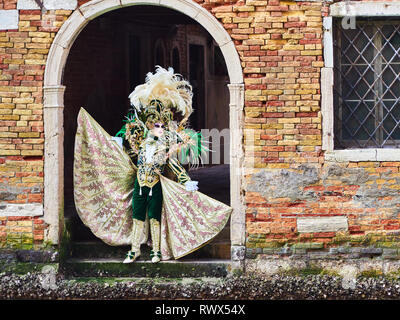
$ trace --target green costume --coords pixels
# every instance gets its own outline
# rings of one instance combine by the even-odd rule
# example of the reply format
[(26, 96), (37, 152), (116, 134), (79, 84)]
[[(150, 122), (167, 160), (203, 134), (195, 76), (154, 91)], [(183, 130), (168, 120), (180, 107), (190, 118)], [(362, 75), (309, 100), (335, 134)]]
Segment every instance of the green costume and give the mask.
[[(132, 245), (133, 239), (140, 238), (143, 245), (147, 242), (150, 227), (153, 231), (153, 248), (160, 246), (162, 260), (178, 259), (196, 250), (213, 239), (224, 227), (229, 218), (232, 208), (198, 191), (188, 191), (187, 185), (194, 182), (189, 180), (183, 185), (170, 179), (170, 168), (182, 180), (186, 175), (185, 171), (179, 170), (179, 165), (174, 158), (168, 157), (164, 167), (164, 175), (158, 175), (162, 191), (161, 236), (156, 236), (159, 224), (157, 219), (142, 221), (138, 219), (132, 219), (132, 207), (133, 193), (140, 192), (140, 186), (134, 190), (134, 183), (137, 178), (138, 169), (129, 155), (130, 151), (121, 147), (82, 107), (77, 120), (78, 124), (75, 142), (74, 163), (74, 196), (77, 212), (82, 221), (99, 239), (112, 246)], [(154, 185), (152, 189), (146, 186), (142, 186), (142, 195), (146, 194), (148, 200), (156, 195), (158, 186)], [(176, 131), (182, 138), (187, 130)], [(170, 151), (175, 148), (173, 143), (169, 143)], [(154, 254), (153, 258), (159, 258), (159, 254)], [(174, 132), (169, 128), (166, 133)], [(138, 141), (134, 138), (132, 142)]]
[(159, 175), (163, 173), (166, 163), (171, 170), (177, 175), (178, 182), (183, 184), (190, 180), (190, 178), (178, 162), (171, 159), (167, 159), (168, 146), (167, 139), (163, 136), (159, 138), (150, 132), (140, 147), (137, 164), (138, 169), (134, 187), (133, 200), (133, 218), (145, 221), (146, 213), (147, 208), (149, 220), (153, 218), (160, 221), (162, 205), (162, 193)]
[(145, 221), (147, 212), (150, 223), (150, 228), (153, 244), (153, 249), (150, 256), (159, 256), (161, 259), (159, 236), (160, 238), (160, 226), (162, 206), (162, 192), (160, 178), (166, 164), (177, 176), (179, 182), (183, 184), (190, 180), (190, 178), (178, 162), (167, 158), (168, 145), (166, 137), (168, 133), (159, 138), (150, 132), (147, 137), (140, 146), (137, 164), (137, 176), (135, 180), (132, 205), (133, 209), (133, 224), (132, 247), (128, 257), (135, 257), (140, 250), (140, 233), (134, 231), (140, 229)]
[[(140, 188), (137, 178), (135, 181), (133, 193), (133, 219), (137, 219), (145, 222), (146, 216), (146, 210), (149, 219), (155, 219), (159, 222), (161, 217), (162, 203), (162, 196), (161, 183), (159, 182), (152, 188), (147, 187), (145, 186)], [(150, 191), (152, 191), (152, 195), (150, 195)], [(142, 194), (139, 193), (141, 189)]]
[[(191, 164), (198, 165), (203, 152), (208, 150), (202, 143), (201, 134), (192, 130), (187, 127), (188, 118), (193, 111), (192, 106), (192, 86), (178, 74), (174, 74), (172, 68), (166, 70), (158, 66), (155, 74), (149, 73), (147, 74), (145, 83), (136, 87), (129, 97), (132, 106), (122, 128), (116, 135), (124, 138), (130, 145), (130, 155), (137, 159), (137, 172), (134, 186), (132, 202), (133, 212), (132, 245), (124, 263), (133, 262), (140, 254), (141, 240), (147, 214), (150, 224), (150, 230), (153, 246), (151, 254), (153, 262), (159, 262), (161, 257), (160, 244), (160, 223), (162, 219), (163, 199), (168, 190), (164, 190), (162, 176), (166, 167), (176, 175), (179, 184), (184, 185), (185, 194), (198, 190), (196, 181), (192, 181), (177, 159), (178, 154), (189, 160)], [(174, 206), (173, 211), (182, 216), (190, 209), (173, 201), (168, 201), (169, 205)], [(174, 113), (180, 113), (180, 122), (174, 119)], [(191, 197), (193, 201), (198, 202), (198, 197)], [(203, 204), (196, 204), (194, 208), (200, 208)], [(198, 239), (200, 234), (192, 234)], [(177, 246), (181, 250), (184, 246)], [(197, 239), (190, 243), (195, 243)]]

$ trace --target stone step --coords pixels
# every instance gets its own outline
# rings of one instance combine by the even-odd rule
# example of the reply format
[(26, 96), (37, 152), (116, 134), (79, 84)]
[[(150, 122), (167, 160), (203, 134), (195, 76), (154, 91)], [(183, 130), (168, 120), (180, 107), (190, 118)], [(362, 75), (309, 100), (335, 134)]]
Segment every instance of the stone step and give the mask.
[(203, 258), (214, 259), (230, 259), (231, 257), (231, 245), (230, 241), (222, 240), (218, 240), (216, 239), (211, 242), (203, 247), (193, 252), (187, 256), (190, 259), (199, 259)]
[(230, 271), (230, 260), (174, 260), (162, 261), (155, 264), (148, 260), (147, 261), (139, 260), (129, 264), (123, 264), (121, 259), (81, 259), (71, 258), (64, 262), (62, 268), (64, 273), (69, 277), (159, 277), (170, 278), (203, 277), (226, 277)]
[[(110, 258), (121, 259), (125, 256), (126, 252), (130, 250), (130, 246), (111, 246), (99, 241), (85, 241), (83, 242), (73, 242), (71, 245), (71, 257), (76, 258)], [(213, 241), (183, 258), (181, 259), (230, 259), (230, 241), (221, 240), (213, 240)], [(149, 259), (150, 247), (145, 244), (141, 246), (142, 259)]]

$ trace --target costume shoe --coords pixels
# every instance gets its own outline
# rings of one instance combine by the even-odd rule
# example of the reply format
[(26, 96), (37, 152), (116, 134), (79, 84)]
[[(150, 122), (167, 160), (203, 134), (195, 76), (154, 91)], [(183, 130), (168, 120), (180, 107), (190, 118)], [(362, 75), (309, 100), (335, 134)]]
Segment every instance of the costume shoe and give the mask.
[(133, 219), (132, 231), (131, 238), (131, 249), (126, 255), (126, 257), (123, 263), (131, 263), (137, 259), (140, 255), (141, 233), (144, 227), (144, 221), (139, 220), (137, 219)]
[(128, 251), (127, 255), (126, 253), (126, 257), (124, 261), (122, 262), (126, 264), (127, 263), (131, 263), (135, 261), (140, 255), (140, 250), (135, 252), (131, 251)]

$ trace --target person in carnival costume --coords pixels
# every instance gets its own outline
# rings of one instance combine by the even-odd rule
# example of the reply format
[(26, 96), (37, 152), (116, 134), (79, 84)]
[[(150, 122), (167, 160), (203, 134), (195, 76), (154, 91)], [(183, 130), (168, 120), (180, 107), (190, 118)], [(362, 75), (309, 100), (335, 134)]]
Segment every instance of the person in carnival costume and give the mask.
[[(152, 247), (150, 254), (152, 263), (173, 258), (177, 259), (196, 250), (210, 241), (222, 230), (229, 218), (232, 208), (199, 192), (196, 181), (192, 181), (178, 159), (187, 162), (192, 166), (198, 166), (205, 151), (209, 151), (202, 139), (201, 134), (188, 127), (188, 120), (192, 111), (192, 86), (180, 75), (174, 73), (172, 68), (165, 69), (157, 65), (155, 73), (148, 73), (144, 84), (137, 86), (129, 96), (132, 107), (125, 120), (125, 124), (115, 137), (108, 135), (82, 107), (78, 116), (78, 126), (75, 143), (74, 166), (74, 198), (77, 211), (81, 219), (98, 238), (111, 245), (131, 244), (131, 249), (127, 254), (124, 263), (131, 263), (141, 255), (140, 246), (147, 241), (150, 228)], [(127, 142), (128, 148), (123, 147), (122, 138)], [(177, 183), (167, 177), (175, 178)]]

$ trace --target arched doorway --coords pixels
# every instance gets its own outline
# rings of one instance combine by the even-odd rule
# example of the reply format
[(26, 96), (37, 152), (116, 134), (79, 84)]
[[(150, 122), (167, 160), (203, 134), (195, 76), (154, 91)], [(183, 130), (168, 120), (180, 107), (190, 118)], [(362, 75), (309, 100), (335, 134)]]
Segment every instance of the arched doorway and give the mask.
[[(143, 5), (144, 1), (124, 1), (124, 6), (118, 1), (91, 1), (74, 12), (57, 34), (50, 51), (46, 67), (44, 92), (45, 142), (45, 220), (50, 226), (49, 231), (45, 238), (53, 243), (58, 243), (61, 231), (60, 224), (64, 216), (64, 165), (64, 152), (63, 148), (64, 136), (63, 122), (64, 112), (64, 94), (65, 88), (64, 84), (63, 73), (68, 56), (75, 40), (79, 34), (93, 19), (110, 11), (138, 4)], [(231, 221), (231, 241), (232, 247), (242, 251), (245, 239), (245, 232), (243, 204), (240, 191), (242, 182), (241, 169), (243, 156), (242, 149), (242, 135), (241, 125), (243, 102), (243, 84), (242, 73), (239, 59), (233, 43), (228, 34), (214, 17), (200, 6), (190, 1), (163, 0), (161, 6), (172, 8), (195, 20), (208, 31), (220, 49), (226, 63), (229, 76), (229, 121), (231, 146), (230, 161), (231, 204), (234, 209)], [(94, 91), (92, 98), (95, 101), (105, 100), (101, 97), (102, 92), (98, 89)], [(155, 5), (150, 0), (149, 5)]]

